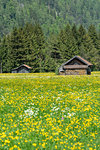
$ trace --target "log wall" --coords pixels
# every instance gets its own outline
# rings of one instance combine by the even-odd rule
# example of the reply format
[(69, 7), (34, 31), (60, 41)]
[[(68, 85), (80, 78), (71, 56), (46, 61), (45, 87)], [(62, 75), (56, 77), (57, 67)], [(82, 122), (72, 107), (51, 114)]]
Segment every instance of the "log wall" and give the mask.
[(85, 69), (76, 69), (74, 70), (65, 70), (65, 75), (86, 75), (87, 74), (87, 70)]

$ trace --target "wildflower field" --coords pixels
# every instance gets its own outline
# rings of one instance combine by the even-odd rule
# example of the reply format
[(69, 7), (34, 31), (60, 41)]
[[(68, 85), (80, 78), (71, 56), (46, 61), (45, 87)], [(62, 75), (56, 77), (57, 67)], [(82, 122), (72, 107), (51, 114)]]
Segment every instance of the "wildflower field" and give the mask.
[(93, 72), (90, 76), (86, 75), (80, 76), (59, 76), (52, 73), (16, 74), (0, 74), (0, 150), (57, 150), (79, 150), (77, 149), (84, 150), (100, 150), (100, 134), (99, 136), (100, 128), (100, 72)]

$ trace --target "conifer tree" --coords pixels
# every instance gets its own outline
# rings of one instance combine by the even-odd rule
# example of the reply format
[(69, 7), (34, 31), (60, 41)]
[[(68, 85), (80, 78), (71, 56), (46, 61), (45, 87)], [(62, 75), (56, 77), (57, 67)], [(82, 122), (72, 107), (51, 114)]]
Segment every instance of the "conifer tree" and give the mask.
[(26, 59), (26, 53), (24, 49), (23, 33), (23, 29), (21, 28), (18, 29), (16, 28), (15, 27), (11, 35), (10, 40), (11, 54), (12, 61), (11, 64), (12, 67), (16, 67), (25, 63)]
[(88, 33), (91, 39), (93, 44), (96, 49), (96, 53), (97, 51), (95, 58), (96, 56), (96, 63), (95, 68), (98, 70), (100, 70), (100, 40), (95, 27), (94, 25), (90, 25), (88, 29)]
[(76, 40), (77, 42), (78, 38), (78, 31), (75, 23), (72, 27), (72, 33), (74, 37)]
[(67, 25), (65, 29), (61, 31), (59, 35), (60, 43), (61, 59), (62, 57), (63, 62), (70, 59), (72, 57), (78, 54), (78, 50), (77, 46), (76, 41), (72, 33), (72, 31), (70, 27), (70, 25)]
[(96, 49), (100, 48), (99, 38), (94, 25), (90, 25), (88, 29), (88, 33)]
[(11, 65), (11, 61), (12, 57), (10, 56), (12, 56), (11, 52), (11, 48), (9, 44), (10, 43), (8, 43), (10, 38), (11, 37), (7, 36), (7, 44), (8, 42), (7, 50), (7, 60), (5, 66), (8, 73), (11, 73), (12, 68), (13, 69)]
[(38, 67), (37, 71), (42, 72), (44, 69), (43, 65), (44, 67), (44, 53), (45, 43), (45, 39), (42, 29), (39, 24), (36, 24), (34, 28), (33, 38), (33, 42), (34, 48), (36, 51), (36, 55), (37, 59), (36, 57), (37, 61)]
[(14, 68), (18, 66), (17, 59), (18, 54), (17, 56), (18, 52), (19, 45), (18, 40), (18, 32), (17, 28), (14, 28), (10, 36), (10, 42), (9, 42), (11, 49), (11, 57), (10, 55), (11, 59), (11, 64), (12, 68)]
[(2, 46), (1, 48), (2, 44), (1, 39), (0, 37), (0, 62), (2, 58)]
[(80, 49), (81, 43), (83, 39), (83, 37), (86, 33), (86, 31), (84, 27), (82, 26), (84, 25), (80, 25), (80, 26), (78, 30), (78, 37), (77, 41), (79, 49)]
[(94, 25), (90, 25), (88, 29), (88, 33), (93, 43), (93, 44), (97, 51), (96, 58), (97, 66), (96, 64), (96, 69), (99, 70), (100, 70), (100, 42), (99, 35), (98, 35)]
[(2, 71), (2, 46), (1, 37), (0, 40), (0, 74)]
[(47, 41), (45, 51), (45, 67), (47, 68), (48, 65), (48, 70), (51, 71), (55, 71), (55, 68), (58, 67), (59, 64), (61, 64), (60, 47), (59, 46), (59, 39), (57, 35), (52, 34)]
[(1, 44), (1, 52), (2, 66), (2, 72), (7, 72), (5, 73), (10, 72), (11, 72), (11, 61), (9, 53), (10, 54), (9, 40), (9, 36), (7, 36), (3, 38)]
[[(25, 63), (33, 68), (34, 68), (33, 65), (34, 67), (33, 63), (33, 61), (34, 63), (36, 58), (34, 57), (36, 57), (35, 54), (36, 53), (34, 48), (33, 37), (34, 28), (32, 24), (27, 23), (23, 29), (24, 35), (23, 39), (24, 43), (24, 50), (26, 54), (26, 58)], [(34, 73), (33, 69), (32, 70)]]
[(80, 55), (87, 60), (91, 62), (94, 66), (95, 69), (97, 65), (98, 67), (97, 55), (98, 51), (97, 50), (94, 46), (90, 37), (88, 34), (85, 34), (83, 37), (83, 39), (81, 43), (80, 50)]
[(18, 45), (16, 53), (17, 51), (16, 55), (17, 61), (17, 66), (24, 64), (25, 64), (26, 60), (26, 52), (24, 48), (24, 40), (23, 42), (24, 36), (23, 30), (24, 29), (20, 28), (18, 30)]

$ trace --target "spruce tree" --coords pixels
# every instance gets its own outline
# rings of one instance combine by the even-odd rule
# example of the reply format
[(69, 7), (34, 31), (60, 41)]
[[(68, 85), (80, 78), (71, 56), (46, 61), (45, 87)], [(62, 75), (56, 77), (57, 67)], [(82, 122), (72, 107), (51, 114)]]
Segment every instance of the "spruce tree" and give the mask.
[(99, 35), (98, 35), (94, 25), (90, 25), (88, 29), (88, 33), (91, 39), (94, 46), (95, 47), (97, 52), (95, 57), (96, 57), (97, 66), (96, 64), (95, 68), (98, 70), (100, 70), (100, 42)]
[(24, 27), (23, 30), (23, 36), (24, 34), (23, 39), (24, 45), (24, 49), (26, 56), (25, 64), (26, 64), (32, 67), (32, 64), (31, 63), (33, 59), (32, 58), (33, 47), (32, 42), (33, 26), (33, 25), (27, 23)]
[(90, 62), (95, 66), (92, 67), (96, 68), (97, 65), (98, 67), (97, 54), (98, 53), (96, 48), (95, 48), (89, 35), (87, 34), (86, 33), (83, 37), (83, 39), (81, 43), (80, 50), (80, 55), (84, 58)]
[(23, 33), (23, 29), (22, 28), (16, 29), (18, 28), (14, 28), (13, 32), (11, 34), (10, 40), (11, 54), (12, 59), (11, 64), (12, 67), (18, 67), (18, 66), (23, 64), (24, 62), (25, 64), (26, 58), (26, 53), (24, 49), (24, 44), (23, 37), (24, 37)]
[(77, 42), (78, 38), (78, 31), (75, 23), (72, 27), (72, 33), (74, 37), (76, 40)]
[(63, 62), (67, 60), (68, 60), (74, 56), (78, 54), (78, 50), (76, 41), (72, 33), (72, 31), (70, 25), (67, 25), (65, 29), (61, 31), (59, 35), (60, 47), (61, 57)]
[(83, 37), (86, 33), (86, 31), (84, 27), (82, 26), (84, 25), (80, 25), (80, 26), (78, 30), (78, 37), (77, 41), (79, 49), (80, 49), (81, 43), (83, 39)]
[(88, 29), (88, 33), (96, 49), (98, 49), (100, 44), (98, 43), (99, 37), (98, 39), (98, 34), (97, 33), (94, 25), (90, 25)]
[(2, 59), (2, 42), (0, 37), (0, 63)]
[(36, 24), (34, 28), (33, 38), (32, 43), (33, 41), (34, 50), (36, 51), (37, 63), (38, 66), (37, 71), (42, 72), (43, 72), (44, 68), (44, 55), (45, 41), (44, 33), (43, 33), (42, 29), (39, 24)]
[(18, 51), (19, 46), (18, 37), (18, 32), (17, 28), (14, 28), (10, 36), (10, 44), (9, 42), (11, 49), (11, 64), (12, 68), (14, 68), (18, 66), (18, 59), (17, 61)]
[(0, 73), (2, 73), (2, 47), (1, 44), (2, 46), (1, 38), (0, 39)]
[(45, 51), (45, 67), (47, 68), (48, 65), (48, 69), (45, 69), (51, 71), (55, 71), (56, 67), (60, 66), (58, 65), (61, 64), (60, 48), (59, 45), (59, 39), (57, 35), (52, 34), (48, 39), (46, 44)]
[(9, 40), (9, 36), (5, 36), (2, 40), (1, 45), (1, 52), (2, 66), (2, 72), (7, 73), (7, 72), (11, 72), (11, 61), (9, 53), (10, 54)]

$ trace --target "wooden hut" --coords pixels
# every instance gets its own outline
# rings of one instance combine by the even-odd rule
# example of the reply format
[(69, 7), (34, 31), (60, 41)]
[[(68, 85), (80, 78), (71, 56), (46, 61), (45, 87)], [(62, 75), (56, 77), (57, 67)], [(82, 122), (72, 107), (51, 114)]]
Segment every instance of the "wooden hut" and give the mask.
[(28, 66), (28, 65), (22, 64), (24, 65), (21, 65), (18, 67), (14, 69), (12, 69), (12, 73), (30, 73), (31, 67)]
[(74, 57), (66, 62), (60, 66), (59, 70), (59, 74), (62, 75), (86, 75), (86, 74), (90, 75), (91, 74), (91, 70), (92, 64), (83, 58), (79, 56), (74, 56)]

